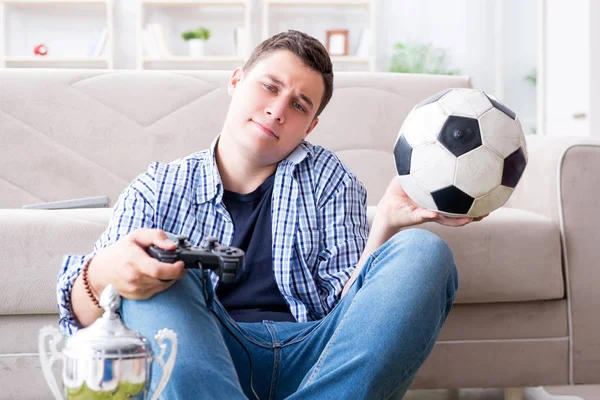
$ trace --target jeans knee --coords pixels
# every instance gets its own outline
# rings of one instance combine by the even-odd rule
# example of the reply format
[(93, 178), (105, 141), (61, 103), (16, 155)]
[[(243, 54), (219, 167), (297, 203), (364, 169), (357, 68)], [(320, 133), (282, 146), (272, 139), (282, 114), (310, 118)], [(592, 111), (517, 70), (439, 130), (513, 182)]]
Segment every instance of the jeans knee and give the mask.
[[(424, 229), (412, 228), (397, 232), (390, 240), (390, 244), (394, 251), (403, 253), (405, 262), (412, 265), (416, 268), (425, 273), (440, 275), (446, 275), (457, 276), (453, 253), (447, 242), (436, 234)], [(406, 257), (407, 252), (410, 256)], [(408, 265), (403, 266), (408, 268)]]
[(434, 233), (426, 229), (414, 228), (409, 228), (401, 231), (395, 234), (391, 239), (394, 243), (407, 243), (411, 246), (432, 252), (434, 252), (441, 257), (452, 257), (452, 252), (446, 241)]
[(176, 323), (180, 320), (185, 321), (186, 315), (192, 315), (197, 314), (199, 310), (203, 312), (207, 307), (205, 288), (202, 280), (196, 271), (189, 271), (173, 285), (167, 289), (157, 293), (145, 300), (132, 300), (123, 298), (121, 302), (121, 313), (123, 318), (126, 322), (141, 326), (153, 326), (155, 322), (162, 321), (167, 321)]

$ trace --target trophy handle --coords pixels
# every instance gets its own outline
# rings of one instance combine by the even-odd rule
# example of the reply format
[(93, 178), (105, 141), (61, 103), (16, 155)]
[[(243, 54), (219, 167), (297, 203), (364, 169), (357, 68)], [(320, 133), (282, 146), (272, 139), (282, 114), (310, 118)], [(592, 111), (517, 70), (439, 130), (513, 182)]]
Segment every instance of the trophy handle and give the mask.
[[(175, 332), (169, 329), (162, 329), (156, 334), (155, 339), (160, 348), (160, 354), (154, 359), (162, 366), (162, 373), (160, 381), (152, 395), (151, 400), (157, 400), (160, 395), (166, 386), (170, 378), (174, 365), (177, 352), (177, 336)], [(166, 344), (164, 343), (164, 339), (169, 339), (171, 343), (171, 353), (166, 363), (163, 359), (166, 351)]]
[[(40, 330), (38, 338), (38, 343), (39, 357), (42, 371), (46, 381), (50, 388), (56, 400), (64, 400), (55, 377), (52, 371), (52, 366), (56, 360), (62, 360), (62, 354), (57, 351), (57, 344), (61, 341), (63, 337), (59, 330), (52, 326), (45, 326)], [(46, 340), (49, 336), (51, 337), (49, 341), (49, 350), (46, 349)], [(48, 350), (51, 352), (50, 356), (48, 358)]]

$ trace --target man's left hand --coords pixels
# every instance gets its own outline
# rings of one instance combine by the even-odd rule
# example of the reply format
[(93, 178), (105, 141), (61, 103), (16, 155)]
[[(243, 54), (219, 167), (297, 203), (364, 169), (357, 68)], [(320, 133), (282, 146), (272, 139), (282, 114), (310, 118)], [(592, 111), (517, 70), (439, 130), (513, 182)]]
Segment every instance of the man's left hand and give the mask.
[(395, 230), (428, 222), (435, 222), (442, 225), (456, 227), (465, 225), (473, 221), (480, 221), (488, 215), (476, 218), (468, 217), (451, 217), (445, 216), (437, 212), (428, 210), (415, 203), (406, 193), (401, 185), (399, 177), (397, 175), (389, 184), (383, 197), (378, 205), (377, 214), (376, 218), (383, 218), (387, 226)]

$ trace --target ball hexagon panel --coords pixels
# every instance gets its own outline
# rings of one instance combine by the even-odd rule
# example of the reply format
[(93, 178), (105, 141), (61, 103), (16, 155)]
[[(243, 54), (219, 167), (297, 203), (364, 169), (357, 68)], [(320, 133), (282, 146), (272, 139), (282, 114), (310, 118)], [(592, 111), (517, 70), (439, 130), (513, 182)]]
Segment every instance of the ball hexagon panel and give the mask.
[(431, 193), (431, 195), (439, 211), (452, 214), (466, 214), (470, 209), (475, 199), (454, 186), (450, 186)]
[(521, 133), (518, 126), (519, 122), (512, 119), (496, 108), (492, 108), (479, 118), (479, 122), (483, 144), (497, 153), (500, 157), (505, 158), (511, 154), (521, 146)]
[(432, 142), (413, 148), (411, 160), (410, 173), (416, 180), (422, 186), (431, 192), (452, 185), (454, 181), (454, 177), (456, 162), (457, 158), (446, 149), (438, 142)]
[(502, 182), (504, 160), (498, 156), (495, 152), (484, 146), (482, 146), (458, 158), (457, 162), (455, 182), (455, 186), (476, 199), (490, 192), (498, 186)]
[(394, 155), (396, 167), (397, 171), (399, 175), (407, 175), (410, 173), (410, 169), (412, 154), (413, 149), (412, 148), (404, 136), (400, 136), (397, 140), (394, 149)]
[(502, 206), (509, 198), (513, 192), (515, 190), (501, 185), (489, 193), (476, 199), (468, 213), (471, 217), (477, 217), (482, 216)]
[(453, 154), (458, 157), (481, 146), (482, 142), (478, 121), (476, 119), (457, 116), (449, 116), (445, 122), (438, 137), (439, 142)]
[(503, 185), (511, 188), (515, 188), (519, 181), (525, 169), (527, 162), (522, 148), (519, 148), (505, 159), (504, 160), (504, 165), (501, 183)]
[(484, 113), (493, 107), (492, 103), (484, 93), (478, 90), (470, 89), (453, 89), (453, 90), (443, 95), (438, 101), (449, 115), (465, 116), (466, 117), (477, 118)]
[(403, 124), (401, 129), (409, 144), (414, 148), (422, 144), (435, 141), (445, 122), (448, 116), (438, 102), (434, 102), (421, 107), (410, 112)]
[(420, 185), (418, 183), (413, 176), (409, 175), (403, 175), (399, 177), (400, 181), (403, 188), (410, 198), (418, 204), (423, 207), (430, 210), (437, 211), (437, 207), (434, 201), (430, 192)]

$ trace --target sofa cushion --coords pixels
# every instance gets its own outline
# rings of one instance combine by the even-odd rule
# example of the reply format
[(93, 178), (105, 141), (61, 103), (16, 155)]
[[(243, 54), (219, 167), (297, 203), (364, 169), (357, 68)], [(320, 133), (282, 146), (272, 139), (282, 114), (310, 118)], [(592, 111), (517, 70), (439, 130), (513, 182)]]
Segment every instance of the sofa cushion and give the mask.
[[(123, 188), (153, 161), (169, 161), (208, 147), (222, 127), (231, 99), (227, 87), (231, 71), (150, 71), (17, 68), (3, 69), (0, 84), (0, 208), (20, 207), (24, 204), (106, 195), (114, 202)], [(319, 118), (319, 124), (308, 140), (335, 151), (364, 182), (369, 191), (369, 204), (376, 204), (384, 189), (395, 173), (392, 150), (402, 122), (416, 103), (442, 90), (452, 87), (472, 87), (469, 78), (464, 76), (358, 72), (335, 72), (334, 96)]]
[(459, 228), (444, 227), (437, 224), (425, 224), (426, 228), (436, 233), (448, 242), (454, 254), (459, 273), (459, 288), (456, 303), (465, 303), (518, 302), (540, 300), (562, 299), (565, 295), (561, 256), (560, 226), (549, 218), (518, 209), (501, 208), (491, 213), (485, 220)]
[(0, 285), (2, 296), (0, 304), (0, 315), (13, 314), (45, 314), (57, 312), (56, 289), (56, 280), (64, 254), (86, 254), (91, 250), (95, 241), (105, 229), (112, 211), (109, 207), (98, 209), (42, 210), (0, 209)]
[[(459, 228), (450, 228), (431, 223), (422, 225), (444, 238), (453, 250), (459, 271), (459, 289), (456, 301), (460, 303), (517, 302), (536, 300), (560, 299), (564, 297), (559, 228), (548, 218), (529, 212), (516, 209), (501, 208), (482, 221)], [(50, 210), (14, 210), (0, 209), (0, 255), (0, 281), (2, 285), (3, 300), (0, 304), (0, 315), (56, 313), (55, 287), (57, 274), (64, 254), (87, 254), (105, 228), (113, 210), (105, 208), (101, 209)], [(369, 213), (371, 218), (375, 208), (370, 208)]]
[[(564, 287), (561, 254), (560, 226), (549, 218), (530, 212), (512, 208), (502, 207), (492, 213), (482, 221), (473, 223), (458, 228), (442, 226), (434, 223), (422, 224), (422, 228), (432, 231), (447, 241), (453, 252), (459, 273), (459, 288), (455, 303), (476, 303), (513, 302), (560, 299), (564, 297)], [(368, 207), (369, 222), (373, 220), (376, 211), (376, 207)]]

